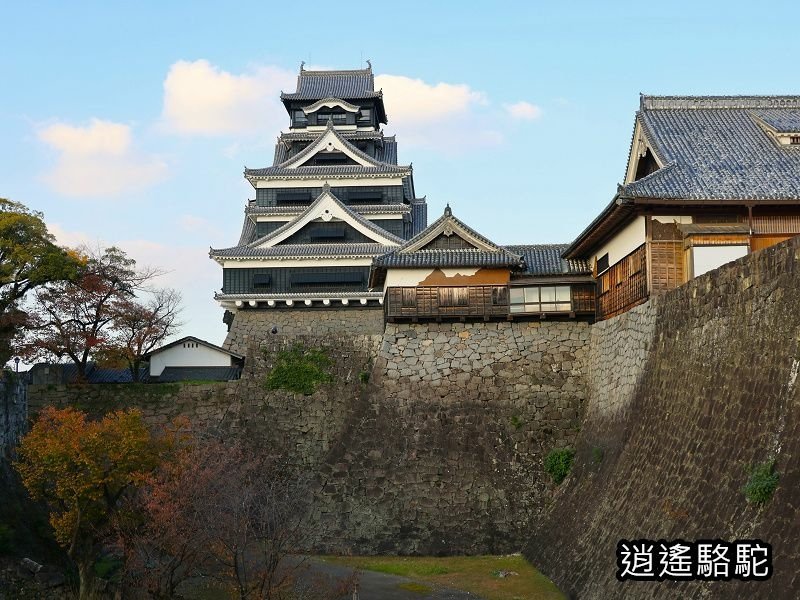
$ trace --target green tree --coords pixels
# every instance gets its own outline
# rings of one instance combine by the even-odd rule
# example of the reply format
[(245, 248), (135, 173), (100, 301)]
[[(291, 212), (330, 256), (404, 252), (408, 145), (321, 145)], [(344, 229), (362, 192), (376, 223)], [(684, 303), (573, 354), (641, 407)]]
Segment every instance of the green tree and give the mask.
[(94, 592), (94, 565), (102, 548), (102, 542), (112, 531), (113, 518), (126, 491), (140, 484), (159, 464), (170, 445), (167, 440), (155, 440), (145, 425), (138, 410), (116, 411), (97, 421), (90, 421), (83, 412), (71, 408), (61, 409), (46, 407), (20, 444), (16, 467), (26, 488), (34, 499), (46, 501), (50, 512), (50, 521), (58, 541), (78, 567), (81, 600), (91, 598)]
[(29, 322), (29, 316), (21, 304), (27, 293), (50, 282), (68, 280), (76, 276), (79, 266), (77, 256), (56, 245), (54, 237), (48, 232), (41, 213), (29, 209), (20, 203), (0, 198), (0, 366), (6, 364), (15, 352), (14, 344), (16, 336)]

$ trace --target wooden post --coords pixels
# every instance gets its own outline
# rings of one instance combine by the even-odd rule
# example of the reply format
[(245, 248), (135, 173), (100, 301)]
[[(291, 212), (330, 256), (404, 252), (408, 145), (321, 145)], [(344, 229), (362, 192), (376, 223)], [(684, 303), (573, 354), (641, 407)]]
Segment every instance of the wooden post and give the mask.
[(645, 216), (646, 254), (646, 278), (647, 292), (648, 298), (652, 293), (652, 228), (651, 215), (647, 214)]

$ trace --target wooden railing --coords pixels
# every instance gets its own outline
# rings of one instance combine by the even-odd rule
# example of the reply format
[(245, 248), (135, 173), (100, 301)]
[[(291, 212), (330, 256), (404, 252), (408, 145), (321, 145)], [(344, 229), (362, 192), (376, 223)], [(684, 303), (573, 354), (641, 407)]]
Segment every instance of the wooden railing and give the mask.
[(616, 315), (640, 303), (648, 298), (646, 246), (643, 244), (597, 277), (597, 311), (596, 315), (598, 320), (606, 319)]

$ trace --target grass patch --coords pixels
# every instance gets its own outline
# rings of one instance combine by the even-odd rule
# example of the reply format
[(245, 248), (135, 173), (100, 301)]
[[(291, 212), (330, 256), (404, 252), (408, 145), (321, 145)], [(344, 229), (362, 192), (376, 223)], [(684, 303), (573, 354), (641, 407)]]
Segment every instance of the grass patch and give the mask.
[(779, 481), (779, 475), (775, 471), (775, 461), (772, 460), (753, 467), (751, 470), (749, 479), (743, 490), (748, 501), (757, 505), (762, 505), (768, 502), (772, 497)]
[(510, 418), (510, 422), (513, 427), (517, 430), (521, 428), (524, 424), (523, 420), (518, 416), (514, 415)]
[(398, 588), (403, 590), (422, 595), (430, 594), (433, 590), (432, 588), (426, 585), (415, 582), (410, 582), (406, 583), (398, 584)]
[(544, 463), (544, 469), (549, 474), (556, 485), (560, 484), (570, 472), (574, 458), (574, 451), (568, 447), (561, 449), (553, 449), (546, 457)]
[[(414, 583), (435, 587), (440, 586), (469, 592), (486, 600), (566, 600), (564, 596), (551, 581), (539, 572), (520, 555), (505, 556), (405, 557), (321, 557), (325, 560), (356, 569), (374, 571), (407, 577)], [(498, 578), (495, 574), (501, 571), (514, 572), (518, 575)]]
[(604, 453), (601, 447), (594, 446), (591, 451), (592, 457), (592, 464), (600, 464), (604, 457)]
[(333, 379), (328, 370), (332, 362), (323, 349), (314, 348), (308, 349), (297, 343), (288, 350), (278, 352), (274, 366), (268, 374), (265, 381), (265, 388), (272, 390), (281, 389), (292, 392), (307, 395), (311, 395), (319, 385), (331, 382)]

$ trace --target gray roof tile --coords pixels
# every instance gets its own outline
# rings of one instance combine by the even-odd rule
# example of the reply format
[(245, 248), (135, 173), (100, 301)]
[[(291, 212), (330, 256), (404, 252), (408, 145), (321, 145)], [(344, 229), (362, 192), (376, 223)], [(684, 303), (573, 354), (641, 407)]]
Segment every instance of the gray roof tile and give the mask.
[(537, 244), (535, 245), (507, 245), (503, 247), (509, 251), (521, 255), (525, 262), (525, 274), (533, 276), (556, 275), (584, 275), (593, 272), (587, 260), (565, 260), (560, 255), (568, 248), (569, 244)]
[[(405, 214), (412, 211), (412, 207), (407, 204), (376, 204), (372, 205), (360, 204), (347, 205), (350, 210), (361, 215), (382, 213), (397, 214)], [(262, 207), (254, 205), (246, 207), (245, 214), (252, 215), (283, 215), (292, 216), (300, 214), (307, 208), (307, 204), (293, 206), (289, 205)]]
[(386, 252), (387, 246), (376, 243), (342, 243), (340, 244), (280, 244), (266, 248), (256, 248), (246, 245), (210, 251), (214, 257), (229, 258), (276, 258), (287, 259), (291, 258), (328, 257), (373, 257)]
[(241, 369), (238, 367), (165, 367), (160, 375), (157, 379), (158, 383), (189, 381), (228, 381), (240, 379), (241, 374)]
[(318, 100), (328, 97), (332, 97), (349, 100), (382, 97), (382, 92), (374, 90), (374, 79), (372, 69), (330, 71), (310, 71), (302, 70), (297, 78), (297, 86), (294, 93), (281, 93), (281, 99), (306, 100)]
[(399, 175), (408, 174), (412, 167), (383, 164), (379, 166), (346, 165), (342, 166), (303, 166), (294, 168), (272, 167), (257, 169), (245, 169), (245, 177), (293, 176), (304, 178), (344, 175), (371, 175), (382, 174)]
[(777, 144), (756, 121), (759, 117), (775, 128), (790, 129), (800, 123), (800, 97), (643, 97), (636, 121), (642, 125), (648, 141), (664, 166), (650, 175), (621, 187), (619, 194), (622, 198), (680, 199), (725, 201), (762, 200), (800, 200), (800, 149)]
[[(401, 268), (420, 267), (440, 267), (444, 268), (457, 267), (520, 267), (522, 260), (521, 256), (496, 245), (455, 217), (448, 206), (445, 210), (445, 214), (420, 233), (391, 251), (372, 260), (375, 267), (397, 267)], [(497, 249), (492, 251), (477, 249), (451, 249), (409, 250), (419, 243), (434, 230), (449, 223), (456, 227), (460, 227), (467, 233), (488, 246)]]
[(427, 204), (426, 197), (421, 198), (416, 198), (411, 201), (412, 213), (412, 237), (422, 232), (427, 226)]

